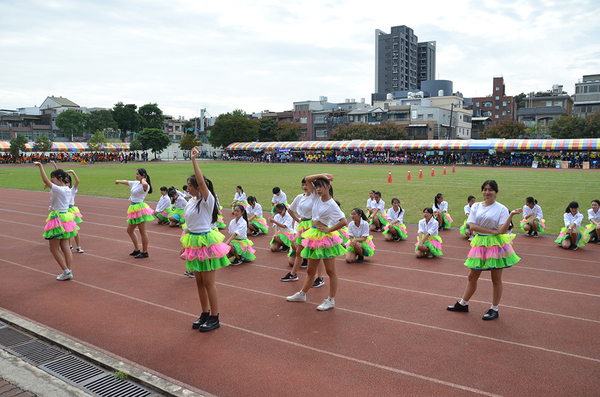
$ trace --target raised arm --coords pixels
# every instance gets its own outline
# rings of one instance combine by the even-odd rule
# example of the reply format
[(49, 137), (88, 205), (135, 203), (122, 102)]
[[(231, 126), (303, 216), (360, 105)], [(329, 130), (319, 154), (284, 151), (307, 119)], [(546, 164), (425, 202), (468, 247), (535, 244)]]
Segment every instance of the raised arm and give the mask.
[(510, 224), (514, 215), (522, 213), (522, 208), (518, 208), (510, 212), (509, 216), (505, 223), (499, 226), (498, 230), (498, 234), (505, 234), (507, 233), (510, 226)]
[(76, 189), (77, 189), (80, 181), (76, 174), (74, 170), (69, 170), (65, 172), (72, 174), (74, 181), (75, 179), (75, 184), (72, 186)]
[(53, 166), (55, 170), (59, 168), (57, 166), (55, 162), (56, 161), (51, 160), (50, 162)]
[(197, 163), (197, 157), (199, 153), (199, 149), (197, 146), (192, 149), (192, 162), (197, 183), (198, 183), (199, 190), (203, 198), (206, 199), (209, 197), (210, 192), (205, 182), (204, 177)]
[(116, 183), (114, 184), (121, 184), (128, 185), (128, 181), (126, 180), (118, 180), (114, 182)]
[(38, 167), (40, 171), (41, 175), (41, 177), (44, 183), (44, 187), (50, 188), (52, 187), (52, 183), (48, 178), (48, 177), (44, 171), (43, 168), (42, 164), (39, 162), (34, 162), (34, 165)]
[(329, 174), (314, 174), (316, 175), (311, 175), (306, 177), (305, 179), (306, 183), (312, 187), (312, 182), (317, 179), (321, 179), (319, 178), (325, 179), (331, 182), (332, 180), (333, 182), (333, 175)]

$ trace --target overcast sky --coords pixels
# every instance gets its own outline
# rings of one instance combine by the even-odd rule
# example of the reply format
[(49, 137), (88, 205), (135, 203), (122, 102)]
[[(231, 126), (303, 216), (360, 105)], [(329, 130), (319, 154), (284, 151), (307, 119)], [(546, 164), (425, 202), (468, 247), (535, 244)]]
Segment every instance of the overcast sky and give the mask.
[(212, 117), (237, 108), (250, 112), (290, 110), (294, 101), (316, 100), (323, 94), (332, 102), (343, 102), (347, 97), (369, 101), (374, 88), (375, 28), (389, 33), (391, 26), (406, 25), (412, 28), (420, 41), (437, 41), (437, 78), (454, 81), (454, 89), (469, 97), (492, 94), (492, 77), (504, 76), (508, 95), (551, 89), (553, 84), (562, 84), (569, 94), (573, 94), (575, 84), (583, 75), (600, 73), (600, 0), (558, 1), (539, 0), (409, 1), (322, 1), (302, 0), (286, 1), (114, 0), (0, 0), (0, 109), (39, 106), (47, 96), (63, 96), (82, 106), (111, 108), (119, 101), (136, 104), (157, 103), (166, 115), (195, 117), (204, 106)]

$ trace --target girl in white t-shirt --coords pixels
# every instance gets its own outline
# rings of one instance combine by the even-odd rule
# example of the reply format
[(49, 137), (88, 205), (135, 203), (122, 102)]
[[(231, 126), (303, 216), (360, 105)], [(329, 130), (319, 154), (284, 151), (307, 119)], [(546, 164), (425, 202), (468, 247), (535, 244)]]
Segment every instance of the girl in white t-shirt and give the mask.
[(253, 236), (257, 236), (262, 233), (263, 234), (268, 234), (269, 227), (266, 220), (263, 216), (263, 211), (262, 207), (254, 196), (248, 196), (248, 205), (246, 209), (248, 217), (248, 229), (249, 233)]
[(49, 209), (50, 213), (46, 221), (43, 237), (48, 240), (51, 253), (63, 271), (56, 279), (62, 281), (73, 279), (72, 268), (72, 255), (69, 242), (71, 237), (74, 237), (77, 233), (78, 227), (75, 221), (75, 216), (68, 211), (71, 192), (66, 182), (68, 174), (61, 169), (56, 169), (52, 172), (49, 180), (40, 161), (33, 164), (39, 168), (44, 186), (50, 189), (51, 196)]
[(406, 227), (403, 223), (403, 219), (405, 212), (405, 210), (401, 208), (399, 198), (393, 198), (391, 204), (392, 202), (392, 208), (389, 209), (387, 213), (387, 217), (390, 223), (389, 225), (385, 226), (383, 234), (386, 241), (399, 241), (407, 238), (407, 231)]
[(333, 191), (330, 184), (334, 177), (329, 174), (319, 174), (305, 177), (306, 184), (313, 184), (313, 194), (316, 195), (312, 210), (312, 227), (301, 235), (303, 249), (300, 256), (308, 259), (307, 277), (301, 290), (295, 294), (286, 298), (290, 302), (306, 302), (306, 294), (312, 286), (320, 261), (323, 260), (330, 282), (329, 296), (317, 309), (321, 311), (335, 308), (335, 296), (337, 291), (338, 279), (334, 258), (345, 255), (346, 251), (342, 244), (342, 239), (338, 230), (347, 224), (345, 216), (333, 198)]
[(368, 218), (370, 218), (371, 212), (374, 206), (373, 207), (373, 203), (375, 195), (376, 190), (371, 190), (369, 193), (369, 198), (367, 199), (366, 208), (366, 212), (364, 213), (368, 214)]
[(246, 210), (244, 208), (241, 204), (237, 204), (234, 208), (234, 219), (230, 220), (229, 229), (230, 237), (224, 242), (231, 247), (228, 257), (233, 257), (232, 265), (239, 265), (243, 263), (243, 261), (252, 261), (256, 258), (255, 254), (256, 250), (252, 248), (253, 242), (247, 239), (248, 221)]
[(374, 198), (371, 203), (372, 207), (370, 211), (369, 217), (370, 221), (370, 230), (379, 232), (383, 230), (383, 227), (388, 225), (389, 222), (386, 216), (385, 207), (385, 202), (381, 198), (381, 194), (378, 190), (374, 194)]
[[(129, 186), (131, 191), (129, 199), (131, 203), (127, 212), (127, 224), (128, 222), (127, 232), (131, 239), (134, 246), (134, 251), (129, 254), (135, 258), (148, 258), (148, 245), (149, 241), (145, 223), (154, 220), (153, 211), (144, 201), (147, 194), (152, 193), (150, 178), (145, 169), (140, 168), (136, 170), (136, 181), (118, 180), (114, 184), (124, 184)], [(142, 249), (140, 252), (137, 235), (135, 233), (136, 227), (140, 232), (142, 243)]]
[(234, 200), (232, 202), (230, 206), (232, 210), (232, 214), (234, 214), (235, 208), (235, 206), (239, 204), (243, 206), (245, 208), (247, 208), (248, 204), (247, 197), (246, 199), (246, 194), (243, 190), (242, 186), (238, 185), (237, 187), (236, 185), (236, 192), (234, 196)]
[(168, 194), (171, 200), (172, 205), (171, 210), (169, 217), (170, 225), (172, 227), (177, 227), (185, 223), (185, 218), (184, 211), (186, 207), (188, 201), (181, 195), (180, 196), (176, 190), (171, 189)]
[(156, 216), (159, 225), (168, 224), (170, 223), (169, 218), (171, 210), (171, 201), (168, 195), (168, 189), (166, 186), (162, 186), (160, 189), (161, 196), (154, 211), (153, 215)]
[(272, 213), (276, 215), (275, 206), (276, 204), (281, 203), (285, 205), (287, 207), (289, 207), (289, 204), (287, 202), (287, 197), (285, 193), (278, 187), (274, 187), (272, 190), (273, 194), (272, 203)]
[(585, 227), (581, 225), (584, 216), (578, 211), (578, 203), (575, 201), (571, 201), (568, 206), (563, 217), (565, 227), (561, 228), (561, 232), (555, 242), (562, 246), (565, 249), (577, 250), (579, 247), (583, 247), (589, 239), (589, 234), (585, 233)]
[(541, 207), (537, 204), (537, 200), (530, 196), (526, 198), (526, 204), (523, 208), (523, 219), (520, 223), (523, 230), (527, 232), (527, 236), (539, 237), (537, 232), (543, 232), (545, 228), (545, 225), (543, 217), (543, 213)]
[(496, 196), (499, 190), (497, 183), (493, 180), (486, 180), (481, 187), (484, 201), (476, 203), (472, 206), (468, 221), (470, 228), (475, 235), (465, 265), (470, 269), (466, 288), (462, 299), (452, 306), (447, 307), (447, 311), (468, 312), (468, 302), (477, 289), (477, 283), (482, 271), (491, 271), (493, 290), (492, 307), (483, 315), (483, 320), (493, 320), (498, 318), (498, 306), (503, 292), (502, 279), (502, 273), (505, 268), (509, 268), (520, 260), (513, 249), (511, 242), (511, 237), (507, 234), (514, 215), (519, 214), (523, 211), (520, 207), (510, 212), (505, 206), (496, 201)]
[(275, 216), (270, 217), (268, 221), (275, 226), (273, 237), (270, 244), (270, 248), (272, 252), (288, 252), (291, 247), (295, 232), (293, 228), (294, 220), (289, 214), (285, 205), (281, 203), (277, 203), (274, 208), (276, 212)]
[(589, 241), (595, 238), (596, 244), (600, 244), (600, 200), (594, 199), (591, 203), (592, 208), (588, 210), (588, 219), (590, 222), (590, 224), (586, 225), (586, 233), (589, 237)]
[[(78, 226), (82, 221), (82, 215), (80, 212), (79, 208), (74, 205), (75, 196), (78, 190), (79, 183), (80, 181), (76, 174), (74, 170), (66, 170), (67, 175), (65, 179), (66, 184), (70, 190), (70, 195), (68, 212), (75, 216), (74, 221)], [(72, 238), (75, 242), (76, 250), (75, 252), (80, 253), (84, 253), (84, 250), (81, 248), (79, 232)], [(59, 169), (54, 161), (49, 161), (54, 167), (55, 170)], [(70, 238), (70, 249), (74, 248), (73, 247), (73, 243)], [(73, 178), (75, 180), (75, 184), (71, 183)], [(73, 175), (72, 179), (69, 174)]]
[(202, 332), (208, 332), (220, 327), (219, 318), (218, 295), (215, 280), (216, 270), (231, 264), (227, 256), (230, 251), (230, 246), (224, 243), (225, 236), (216, 229), (210, 227), (216, 225), (219, 210), (212, 182), (204, 177), (197, 163), (198, 147), (193, 147), (192, 152), (192, 162), (194, 170), (194, 174), (188, 178), (188, 189), (192, 197), (187, 203), (185, 210), (186, 227), (180, 240), (182, 244), (181, 256), (186, 262), (186, 270), (194, 272), (202, 313), (199, 319), (192, 324), (192, 329), (198, 329)]
[(348, 223), (348, 228), (351, 239), (346, 245), (347, 251), (345, 259), (347, 263), (351, 263), (355, 261), (358, 263), (364, 263), (364, 257), (370, 257), (374, 255), (375, 246), (372, 241), (372, 237), (369, 233), (369, 225), (365, 213), (359, 208), (354, 208), (351, 213), (351, 217), (352, 221)]
[(442, 193), (438, 193), (434, 199), (434, 204), (432, 208), (434, 211), (434, 216), (437, 221), (439, 225), (439, 230), (448, 229), (450, 228), (453, 221), (448, 212), (448, 203), (445, 201)]
[(439, 229), (439, 225), (437, 221), (434, 217), (434, 213), (433, 209), (428, 207), (423, 210), (423, 219), (420, 220), (418, 226), (417, 242), (415, 245), (415, 252), (417, 258), (427, 257), (430, 258), (443, 255), (442, 248), (442, 240), (438, 233)]
[(467, 200), (468, 200), (468, 204), (464, 206), (464, 212), (467, 218), (462, 225), (459, 230), (460, 234), (466, 237), (471, 241), (473, 238), (473, 234), (472, 234), (468, 223), (467, 220), (469, 216), (472, 205), (476, 202), (476, 198), (474, 196), (470, 195)]

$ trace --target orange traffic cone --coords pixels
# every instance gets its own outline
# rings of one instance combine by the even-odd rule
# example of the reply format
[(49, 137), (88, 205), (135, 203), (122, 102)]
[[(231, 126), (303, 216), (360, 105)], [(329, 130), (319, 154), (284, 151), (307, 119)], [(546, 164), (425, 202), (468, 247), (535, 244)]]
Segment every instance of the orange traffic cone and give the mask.
[(447, 175), (446, 168), (445, 166), (443, 169), (443, 175)]
[(419, 178), (423, 178), (422, 171), (422, 169), (420, 169), (419, 174)]
[(408, 172), (407, 180), (411, 180), (411, 173), (409, 169)]
[(435, 177), (434, 169), (432, 166), (431, 177)]
[(455, 166), (453, 165), (452, 173), (455, 173)]
[(391, 171), (389, 171), (388, 180), (387, 182), (390, 183), (392, 183), (392, 178)]

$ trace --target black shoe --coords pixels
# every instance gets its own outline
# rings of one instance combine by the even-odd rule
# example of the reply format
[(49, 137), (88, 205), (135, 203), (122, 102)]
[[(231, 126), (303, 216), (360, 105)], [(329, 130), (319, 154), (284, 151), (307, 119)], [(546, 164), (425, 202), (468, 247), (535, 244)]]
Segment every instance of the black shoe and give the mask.
[(301, 268), (306, 268), (308, 267), (308, 263), (306, 258), (304, 258), (300, 267)]
[(527, 232), (527, 236), (532, 236), (533, 230), (531, 229)]
[(207, 321), (199, 326), (199, 331), (202, 332), (207, 332), (211, 331), (220, 327), (219, 319), (218, 314), (215, 316), (210, 315)]
[(135, 250), (128, 255), (132, 256), (136, 256), (142, 252), (139, 250)]
[(133, 257), (137, 259), (142, 258), (147, 258), (149, 257), (148, 252), (142, 253), (144, 252), (141, 252), (139, 253)]
[(445, 308), (449, 311), (463, 312), (467, 312), (469, 311), (468, 306), (468, 304), (463, 306), (457, 301), (455, 305), (451, 306), (447, 306), (449, 307)]
[(538, 238), (539, 237), (538, 232), (534, 232), (533, 235), (534, 238)]
[(482, 318), (484, 320), (491, 320), (495, 319), (499, 317), (499, 314), (497, 310), (494, 310), (490, 308), (484, 315)]
[(201, 325), (205, 323), (208, 319), (209, 318), (210, 310), (207, 312), (202, 312), (200, 318), (192, 324), (192, 329), (199, 329)]
[(324, 285), (325, 284), (323, 278), (321, 277), (317, 277), (311, 287), (312, 288), (318, 288)]
[(286, 246), (285, 246), (279, 251), (286, 253), (290, 251), (290, 247)]
[(359, 255), (356, 260), (357, 263), (363, 263), (364, 261), (364, 256), (361, 256)]
[(298, 281), (298, 276), (296, 275), (292, 275), (291, 272), (288, 272), (285, 277), (281, 278), (282, 283), (283, 282), (294, 281)]

